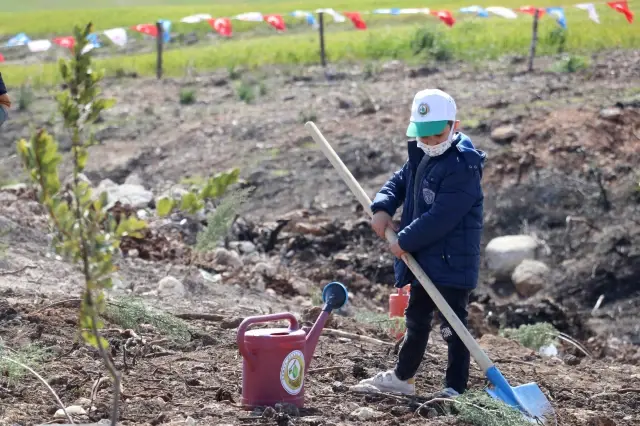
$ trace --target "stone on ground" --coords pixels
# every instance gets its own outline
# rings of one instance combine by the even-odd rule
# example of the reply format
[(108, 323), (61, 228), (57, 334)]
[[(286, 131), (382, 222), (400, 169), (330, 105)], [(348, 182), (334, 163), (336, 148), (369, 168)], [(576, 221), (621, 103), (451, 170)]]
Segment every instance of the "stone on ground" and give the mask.
[(535, 259), (538, 243), (533, 237), (526, 235), (509, 235), (495, 238), (490, 241), (485, 250), (485, 257), (487, 266), (492, 273), (498, 278), (503, 279), (509, 279), (517, 266), (525, 259)]

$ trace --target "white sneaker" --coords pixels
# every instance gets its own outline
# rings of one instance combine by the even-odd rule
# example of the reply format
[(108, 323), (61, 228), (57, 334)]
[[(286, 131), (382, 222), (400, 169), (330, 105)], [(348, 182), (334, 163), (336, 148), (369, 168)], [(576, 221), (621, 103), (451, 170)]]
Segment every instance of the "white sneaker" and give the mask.
[(375, 387), (378, 391), (383, 392), (398, 393), (406, 395), (415, 395), (415, 379), (413, 378), (406, 381), (402, 381), (396, 376), (394, 370), (383, 372), (381, 372), (375, 375), (374, 377), (360, 381), (358, 385), (366, 385)]

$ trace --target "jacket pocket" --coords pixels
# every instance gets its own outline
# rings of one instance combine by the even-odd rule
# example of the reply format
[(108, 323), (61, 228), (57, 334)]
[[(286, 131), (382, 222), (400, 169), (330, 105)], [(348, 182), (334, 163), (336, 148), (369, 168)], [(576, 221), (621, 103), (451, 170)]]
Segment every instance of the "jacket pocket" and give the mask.
[(447, 244), (445, 244), (443, 250), (443, 257), (444, 261), (451, 270), (458, 271), (463, 271), (470, 266), (469, 261), (469, 256), (461, 255), (451, 254), (451, 251), (447, 248)]

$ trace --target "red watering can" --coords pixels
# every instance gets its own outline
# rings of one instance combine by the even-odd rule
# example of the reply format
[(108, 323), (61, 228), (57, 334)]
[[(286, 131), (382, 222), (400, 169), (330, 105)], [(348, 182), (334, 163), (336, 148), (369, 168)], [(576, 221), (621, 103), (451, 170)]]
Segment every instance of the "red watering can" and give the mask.
[[(242, 385), (242, 406), (248, 410), (260, 406), (272, 406), (279, 402), (292, 404), (301, 408), (304, 404), (304, 379), (322, 330), (331, 311), (340, 308), (346, 304), (349, 294), (343, 283), (331, 282), (324, 287), (322, 297), (324, 304), (322, 311), (308, 334), (299, 327), (298, 319), (291, 313), (287, 312), (261, 316), (248, 317), (239, 325), (237, 339), (238, 348), (243, 358)], [(289, 328), (247, 329), (253, 324), (280, 320), (288, 320)]]

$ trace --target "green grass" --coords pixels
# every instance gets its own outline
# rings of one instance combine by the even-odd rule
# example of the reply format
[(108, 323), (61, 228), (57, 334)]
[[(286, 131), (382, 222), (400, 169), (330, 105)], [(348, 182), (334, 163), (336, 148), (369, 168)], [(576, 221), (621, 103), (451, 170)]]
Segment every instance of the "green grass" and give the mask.
[(0, 377), (5, 379), (10, 384), (16, 383), (24, 376), (31, 373), (22, 367), (8, 360), (7, 358), (11, 359), (27, 366), (35, 370), (39, 370), (44, 362), (51, 358), (51, 353), (48, 349), (37, 344), (30, 344), (16, 350), (12, 350), (6, 347), (0, 341)]
[[(418, 63), (430, 60), (422, 54), (416, 56), (411, 44), (419, 28), (428, 28), (437, 35), (441, 52), (456, 59), (475, 60), (499, 57), (506, 54), (527, 55), (531, 36), (531, 17), (524, 15), (515, 20), (508, 20), (498, 17), (478, 18), (456, 13), (457, 24), (451, 29), (430, 16), (364, 16), (371, 29), (357, 32), (350, 24), (330, 24), (327, 29), (326, 44), (329, 62), (343, 61), (401, 59)], [(130, 25), (162, 18), (176, 20), (192, 13), (209, 13), (215, 16), (228, 16), (247, 11), (287, 12), (297, 9), (314, 10), (318, 7), (332, 7), (337, 10), (371, 10), (381, 7), (428, 7), (431, 2), (407, 0), (397, 1), (357, 0), (346, 1), (270, 2), (257, 0), (225, 1), (210, 5), (202, 0), (188, 0), (192, 5), (175, 6), (178, 1), (158, 0), (158, 7), (134, 7), (123, 9), (85, 9), (0, 13), (0, 32), (12, 34), (31, 28), (33, 32), (69, 34), (74, 24), (92, 20), (98, 29)], [(164, 57), (164, 76), (182, 76), (188, 66), (198, 71), (241, 66), (252, 68), (267, 64), (307, 65), (319, 63), (319, 45), (317, 33), (298, 20), (298, 29), (278, 35), (265, 24), (241, 23), (234, 20), (234, 31), (248, 30), (251, 35), (204, 43), (190, 47), (167, 47)], [(640, 45), (640, 32), (635, 25), (629, 25), (621, 14), (603, 5), (599, 10), (601, 24), (592, 23), (585, 12), (572, 7), (565, 8), (569, 28), (565, 48), (567, 52), (587, 53), (613, 47), (636, 48)], [(15, 87), (29, 80), (33, 85), (58, 83), (56, 63), (37, 63), (26, 65), (3, 64), (3, 75), (8, 85)], [(105, 70), (109, 77), (133, 71), (141, 75), (154, 75), (156, 53), (146, 53), (97, 58), (94, 65)], [(549, 36), (558, 26), (552, 18), (544, 17), (541, 22), (538, 55), (556, 53), (557, 47), (549, 42)], [(437, 4), (438, 8), (456, 11), (469, 2), (451, 1)], [(193, 26), (176, 24), (176, 31), (188, 31), (197, 27), (210, 31), (206, 22)], [(77, 0), (62, 0), (56, 7), (77, 7)], [(36, 0), (20, 2), (22, 9), (44, 3)], [(506, 0), (501, 5), (515, 7), (522, 6), (520, 1)], [(118, 5), (118, 0), (100, 1), (103, 6)], [(135, 5), (148, 5), (152, 0), (136, 0)], [(545, 0), (539, 6), (555, 4)], [(494, 4), (481, 0), (479, 4)]]

